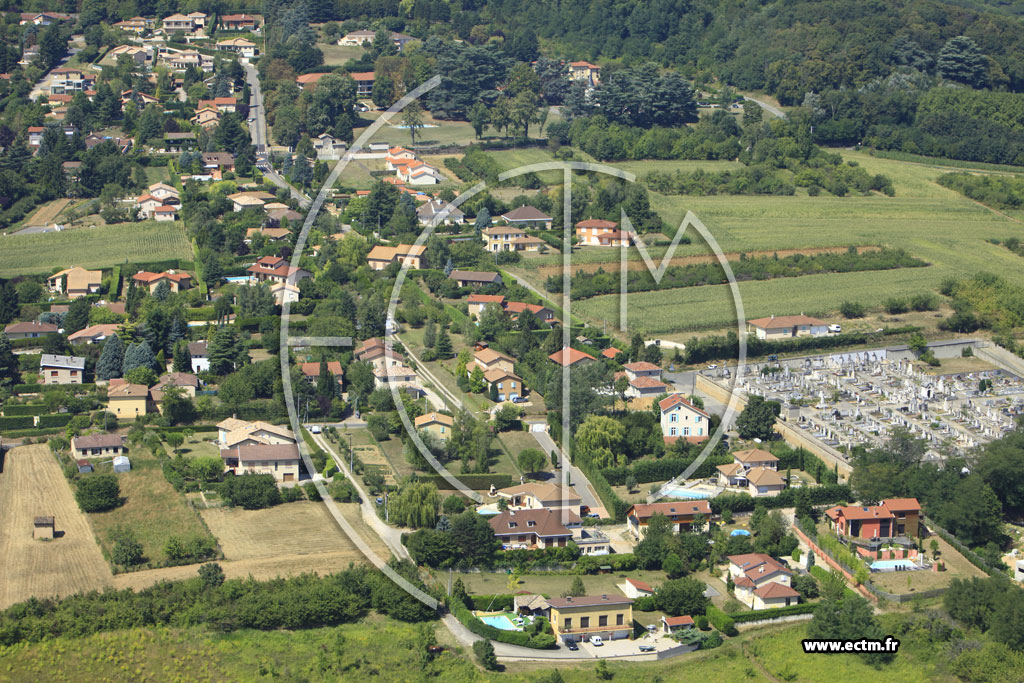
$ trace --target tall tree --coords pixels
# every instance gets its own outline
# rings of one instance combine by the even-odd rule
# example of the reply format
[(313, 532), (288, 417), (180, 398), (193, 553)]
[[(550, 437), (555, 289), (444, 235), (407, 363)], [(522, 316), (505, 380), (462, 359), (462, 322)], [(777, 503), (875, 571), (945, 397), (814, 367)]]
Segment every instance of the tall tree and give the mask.
[(96, 364), (95, 373), (97, 379), (106, 380), (122, 377), (125, 351), (124, 343), (118, 335), (114, 334), (108, 338), (104, 345), (99, 359)]
[(122, 373), (126, 374), (132, 370), (138, 368), (158, 369), (155, 357), (147, 341), (144, 340), (138, 343), (130, 345), (124, 355), (124, 359), (122, 367)]
[(15, 384), (20, 383), (21, 379), (18, 360), (16, 356), (13, 352), (10, 340), (6, 333), (0, 332), (0, 385), (5, 387)]
[(89, 301), (84, 297), (80, 297), (72, 302), (69, 307), (68, 312), (64, 319), (63, 324), (64, 332), (69, 335), (73, 333), (81, 330), (88, 326), (89, 318), (89, 314), (91, 307)]

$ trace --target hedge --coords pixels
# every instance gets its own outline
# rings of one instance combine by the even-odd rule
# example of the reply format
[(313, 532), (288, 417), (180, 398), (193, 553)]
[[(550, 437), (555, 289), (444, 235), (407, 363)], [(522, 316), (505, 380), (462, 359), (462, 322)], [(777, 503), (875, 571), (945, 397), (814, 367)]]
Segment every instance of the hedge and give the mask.
[[(815, 351), (867, 344), (877, 340), (879, 335), (886, 336), (909, 334), (920, 331), (922, 327), (909, 325), (898, 327), (888, 328), (879, 333), (846, 333), (823, 336), (810, 336), (782, 341), (763, 340), (751, 336), (747, 338), (746, 358), (755, 358), (771, 354), (777, 354)], [(738, 357), (738, 340), (734, 332), (723, 336), (715, 336), (698, 339), (694, 338), (687, 342), (684, 362), (689, 365), (697, 364), (710, 360)]]
[(186, 313), (189, 321), (213, 321), (216, 317), (214, 307), (210, 306), (206, 307), (194, 308), (187, 309)]
[(706, 609), (706, 616), (711, 624), (717, 629), (726, 635), (733, 636), (738, 633), (735, 626), (734, 620), (727, 614), (710, 604)]
[(601, 471), (590, 468), (587, 464), (580, 462), (577, 466), (589, 480), (607, 512), (618, 522), (624, 522), (626, 513), (631, 505), (620, 498), (612, 489), (610, 484)]
[(554, 645), (554, 640), (552, 636), (548, 636), (544, 645), (539, 645), (534, 642), (532, 637), (523, 632), (502, 630), (488, 625), (478, 619), (463, 604), (456, 602), (451, 607), (451, 611), (462, 624), (475, 634), (488, 639), (513, 645), (538, 649), (548, 649)]
[(930, 520), (929, 528), (936, 533), (957, 550), (972, 564), (986, 573), (991, 576), (1005, 576), (1006, 572), (992, 567), (982, 558), (953, 535)]
[(812, 613), (817, 605), (814, 603), (802, 603), (800, 604), (777, 608), (739, 612), (728, 616), (734, 623), (742, 623), (767, 619), (774, 619), (792, 615), (807, 614)]
[(18, 416), (31, 416), (42, 415), (48, 412), (46, 406), (41, 404), (27, 404), (25, 405), (8, 405), (3, 407), (3, 414), (5, 417)]
[(10, 341), (12, 349), (40, 347), (48, 337), (53, 333), (34, 338), (11, 339)]
[(163, 433), (170, 432), (180, 432), (189, 429), (196, 433), (213, 432), (219, 431), (217, 425), (177, 425), (179, 426), (166, 427), (162, 427), (158, 430)]
[(4, 431), (4, 436), (8, 438), (27, 438), (39, 436), (44, 436), (62, 433), (63, 428), (33, 428), (31, 429), (24, 429)]
[[(510, 487), (513, 483), (511, 475), (500, 473), (490, 473), (486, 474), (466, 474), (457, 476), (458, 481), (471, 490), (487, 490), (492, 485), (498, 489)], [(417, 480), (435, 484), (439, 490), (456, 490), (441, 474), (416, 474)]]
[(36, 426), (39, 428), (45, 428), (64, 427), (71, 421), (74, 416), (68, 412), (63, 414), (43, 415), (39, 417)]
[(514, 596), (510, 594), (504, 595), (475, 595), (469, 596), (473, 603), (473, 609), (480, 611), (511, 611), (514, 606)]
[(776, 496), (756, 499), (745, 493), (739, 494), (723, 494), (710, 500), (713, 513), (719, 514), (726, 508), (734, 512), (752, 511), (756, 505), (761, 505), (767, 509), (795, 507), (797, 492), (802, 490), (807, 492), (810, 505), (820, 505), (833, 504), (853, 500), (853, 495), (849, 486), (845, 484), (835, 484), (810, 487), (785, 489)]
[(0, 417), (0, 430), (25, 429), (30, 429), (34, 427), (34, 420), (33, 416), (8, 416), (4, 417)]
[[(625, 484), (631, 474), (640, 483), (658, 482), (672, 479), (679, 475), (692, 463), (695, 458), (662, 458), (660, 459), (641, 459), (630, 465), (605, 469), (600, 472), (611, 486), (620, 486)], [(695, 478), (701, 478), (713, 476), (718, 465), (732, 463), (732, 455), (724, 455), (713, 455), (705, 460), (691, 476)]]

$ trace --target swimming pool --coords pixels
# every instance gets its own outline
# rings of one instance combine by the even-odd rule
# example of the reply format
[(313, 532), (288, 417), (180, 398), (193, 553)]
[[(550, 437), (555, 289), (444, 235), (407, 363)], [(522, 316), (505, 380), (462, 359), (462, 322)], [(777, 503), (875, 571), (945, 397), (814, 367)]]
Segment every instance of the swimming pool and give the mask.
[(498, 629), (503, 630), (515, 631), (522, 629), (517, 628), (513, 622), (505, 614), (498, 614), (500, 615), (478, 616), (479, 619), (486, 624)]
[(230, 277), (226, 277), (224, 278), (227, 282), (232, 283), (246, 283), (253, 279), (249, 276), (232, 276)]
[(870, 566), (871, 571), (897, 571), (898, 569), (907, 570), (916, 570), (921, 568), (916, 563), (911, 560), (905, 559), (895, 559), (891, 560), (875, 560)]
[(690, 489), (678, 488), (666, 490), (665, 496), (683, 499), (709, 499), (713, 497), (714, 493)]

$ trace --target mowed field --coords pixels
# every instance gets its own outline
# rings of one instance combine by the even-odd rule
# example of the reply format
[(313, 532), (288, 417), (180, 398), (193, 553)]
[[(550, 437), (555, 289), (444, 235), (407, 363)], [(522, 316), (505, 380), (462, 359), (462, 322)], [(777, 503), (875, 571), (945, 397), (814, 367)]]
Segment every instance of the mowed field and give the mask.
[[(38, 597), (65, 596), (79, 592), (102, 588), (112, 583), (112, 575), (97, 545), (88, 520), (78, 507), (71, 490), (56, 460), (45, 445), (32, 445), (14, 448), (7, 452), (0, 475), (0, 602), (1, 609), (34, 596)], [(35, 516), (54, 516), (58, 537), (51, 541), (32, 540), (33, 520)]]
[(26, 274), (49, 273), (59, 267), (75, 265), (88, 268), (103, 268), (126, 262), (143, 262), (170, 259), (192, 259), (192, 250), (183, 225), (179, 222), (169, 223), (139, 222), (27, 235), (7, 235), (0, 238), (0, 278)]
[[(679, 225), (690, 210), (705, 224), (726, 254), (873, 245), (901, 248), (931, 265), (921, 268), (808, 276), (739, 283), (745, 318), (802, 313), (830, 318), (844, 301), (856, 301), (875, 308), (891, 297), (906, 297), (919, 292), (935, 292), (943, 278), (969, 276), (982, 270), (997, 273), (1017, 284), (1024, 284), (1024, 269), (1018, 256), (986, 240), (1024, 236), (1024, 223), (985, 207), (937, 184), (934, 179), (954, 169), (878, 158), (843, 150), (844, 159), (855, 161), (871, 173), (884, 173), (893, 179), (897, 196), (844, 197), (672, 196), (650, 193), (652, 207), (671, 225)], [(660, 335), (729, 327), (736, 323), (736, 310), (728, 286), (695, 287), (633, 294), (628, 299), (630, 329)], [(619, 296), (608, 295), (573, 302), (572, 312), (598, 324), (618, 322)], [(606, 263), (605, 270), (617, 270), (618, 250), (583, 249), (571, 255), (574, 263)], [(675, 255), (681, 257), (710, 254), (710, 247), (692, 232), (693, 244), (681, 245)], [(544, 266), (558, 266), (560, 256), (542, 256), (530, 264)], [(523, 272), (535, 286), (543, 287), (542, 271)], [(657, 262), (665, 253), (664, 246), (648, 250)]]

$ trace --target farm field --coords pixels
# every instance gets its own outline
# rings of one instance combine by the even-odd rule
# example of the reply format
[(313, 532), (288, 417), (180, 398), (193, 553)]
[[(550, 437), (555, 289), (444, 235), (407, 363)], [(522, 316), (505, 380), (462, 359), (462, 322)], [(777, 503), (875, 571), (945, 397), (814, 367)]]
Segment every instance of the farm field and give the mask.
[(46, 204), (41, 206), (24, 221), (24, 226), (44, 226), (54, 222), (57, 216), (70, 204), (75, 200), (67, 198), (62, 198), (53, 200)]
[(28, 274), (49, 273), (64, 265), (76, 265), (87, 268), (103, 268), (126, 262), (144, 262), (168, 259), (191, 259), (192, 251), (183, 226), (180, 222), (168, 223), (144, 222), (120, 224), (29, 235), (9, 235), (3, 238), (3, 248), (0, 252), (0, 276), (7, 277)]
[[(40, 597), (65, 596), (79, 592), (100, 589), (112, 583), (112, 574), (97, 545), (87, 517), (79, 508), (58, 463), (45, 444), (12, 448), (3, 459), (0, 474), (0, 570), (0, 609), (33, 596)], [(51, 541), (38, 541), (32, 539), (33, 519), (37, 516), (54, 516), (58, 537)]]
[[(143, 447), (130, 450), (131, 471), (117, 475), (121, 493), (125, 501), (122, 506), (110, 511), (90, 514), (97, 540), (108, 556), (113, 545), (110, 536), (111, 532), (121, 527), (132, 532), (143, 547), (144, 562), (157, 565), (167, 562), (163, 547), (172, 535), (184, 540), (198, 536), (209, 536), (197, 513), (164, 477), (160, 461)], [(108, 465), (97, 465), (97, 472), (109, 471)]]

